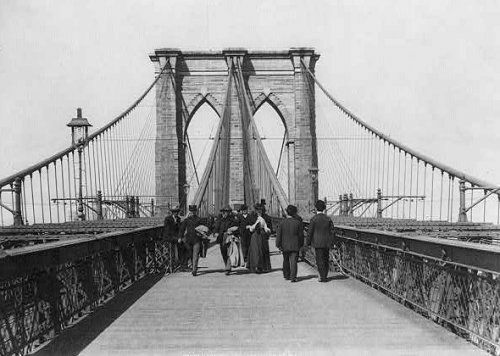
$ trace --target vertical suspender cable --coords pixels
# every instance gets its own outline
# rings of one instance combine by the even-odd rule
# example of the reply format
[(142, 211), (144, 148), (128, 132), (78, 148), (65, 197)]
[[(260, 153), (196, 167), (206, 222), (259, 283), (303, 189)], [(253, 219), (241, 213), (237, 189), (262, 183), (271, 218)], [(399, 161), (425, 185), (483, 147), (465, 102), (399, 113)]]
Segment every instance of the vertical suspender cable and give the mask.
[[(403, 194), (401, 195), (405, 196), (407, 195), (406, 192), (406, 168), (407, 154), (408, 153), (404, 152), (404, 158), (403, 156), (404, 164), (403, 183)], [(405, 208), (406, 198), (403, 198), (402, 206), (403, 214), (402, 212), (403, 219), (405, 216)]]
[[(59, 197), (58, 191), (57, 166), (57, 161), (59, 160), (55, 160), (54, 163), (54, 171), (55, 187), (56, 199), (60, 198)], [(60, 219), (59, 204), (59, 200), (56, 200), (57, 221), (59, 223), (60, 223)]]
[(43, 194), (42, 184), (42, 180), (41, 173), (42, 175), (41, 168), (38, 171), (39, 178), (40, 194), (41, 209), (42, 215), (42, 223), (45, 223), (44, 212)]
[[(391, 181), (392, 186), (391, 191), (391, 195), (394, 196), (394, 188), (395, 170), (395, 160), (396, 148), (397, 147), (393, 146), (392, 153), (393, 153), (392, 164), (392, 183)], [(391, 218), (395, 217), (394, 216), (393, 214), (394, 208), (394, 204), (392, 204), (391, 207)]]
[(450, 209), (451, 205), (450, 206), (451, 200), (451, 178), (449, 174), (448, 175), (448, 205), (446, 208), (446, 219), (447, 221), (451, 221), (451, 213)]
[(443, 191), (443, 176), (444, 174), (442, 170), (440, 170), (441, 174), (440, 194), (440, 203), (439, 216), (439, 220), (442, 220), (442, 209)]
[(47, 184), (48, 194), (48, 206), (50, 223), (52, 223), (52, 209), (51, 205), (50, 186), (50, 181), (49, 177), (50, 175), (49, 168), (50, 164), (49, 163), (46, 167)]
[(415, 199), (415, 217), (418, 221), (418, 205), (419, 197), (418, 199), (419, 185), (419, 171), (420, 159), (418, 158), (416, 158), (416, 186), (415, 195), (417, 196)]
[(423, 180), (424, 178), (423, 185), (423, 193), (424, 199), (423, 197), (422, 212), (422, 219), (425, 220), (425, 210), (426, 202), (427, 198), (426, 193), (427, 168), (427, 164), (424, 160), (424, 171)]
[[(411, 197), (412, 193), (413, 173), (413, 157), (414, 156), (410, 155), (410, 175), (409, 194)], [(408, 218), (411, 219), (411, 206), (412, 198), (409, 198), (408, 201), (408, 209), (409, 215), (408, 213)]]
[(69, 203), (70, 219), (72, 222), (73, 218), (73, 210), (72, 205), (73, 207), (72, 200), (71, 181), (70, 159), (69, 152), (66, 156), (67, 160), (67, 171), (68, 187)]
[[(61, 176), (62, 194), (64, 199), (68, 198), (67, 197), (65, 191), (64, 172), (64, 157), (63, 155), (60, 159), (61, 172)], [(62, 202), (63, 208), (63, 213), (65, 223), (67, 221), (66, 204), (66, 200), (63, 200), (63, 204)]]
[(27, 211), (28, 209), (26, 201), (26, 191), (25, 178), (27, 177), (23, 177), (22, 182), (22, 190), (23, 204), (24, 204), (22, 208), (23, 214), (23, 220), (27, 225), (28, 219), (28, 213)]
[(433, 201), (434, 195), (434, 171), (435, 167), (433, 166), (432, 165), (431, 178), (431, 204), (430, 210), (431, 217), (430, 219), (432, 222), (433, 218), (433, 211), (434, 199)]
[(32, 173), (30, 173), (30, 177), (31, 195), (32, 210), (33, 216), (33, 223), (36, 223), (35, 203), (34, 197), (33, 186), (33, 177)]

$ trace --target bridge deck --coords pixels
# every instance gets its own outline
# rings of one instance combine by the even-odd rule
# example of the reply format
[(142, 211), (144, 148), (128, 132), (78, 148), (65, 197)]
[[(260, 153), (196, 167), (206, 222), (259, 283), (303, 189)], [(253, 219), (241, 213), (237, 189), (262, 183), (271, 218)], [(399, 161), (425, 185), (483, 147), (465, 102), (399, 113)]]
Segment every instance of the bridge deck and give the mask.
[[(481, 350), (355, 279), (343, 279), (331, 274), (329, 283), (318, 283), (315, 271), (303, 262), (299, 264), (300, 283), (293, 284), (281, 278), (281, 255), (272, 255), (273, 272), (264, 275), (248, 274), (242, 269), (229, 276), (224, 275), (219, 249), (215, 247), (209, 250), (207, 259), (200, 259), (200, 275), (194, 278), (188, 273), (177, 273), (160, 279), (155, 283), (146, 283), (140, 291), (125, 292), (121, 298), (132, 299), (124, 302), (125, 307), (112, 304), (97, 312), (106, 314), (99, 319), (81, 323), (39, 352), (40, 355), (65, 354), (101, 355), (120, 354), (138, 355), (149, 354), (346, 354), (371, 354), (454, 355), (485, 354)], [(105, 331), (98, 334), (98, 328)]]

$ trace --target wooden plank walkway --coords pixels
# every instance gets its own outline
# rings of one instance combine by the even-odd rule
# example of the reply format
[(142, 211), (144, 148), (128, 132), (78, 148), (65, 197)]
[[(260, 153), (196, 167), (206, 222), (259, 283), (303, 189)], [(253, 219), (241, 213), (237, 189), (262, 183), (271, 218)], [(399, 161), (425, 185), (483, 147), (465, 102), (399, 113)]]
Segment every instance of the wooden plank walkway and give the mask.
[[(329, 283), (318, 283), (314, 269), (303, 263), (299, 264), (300, 283), (291, 283), (282, 279), (281, 264), (281, 255), (272, 255), (273, 271), (267, 274), (248, 274), (244, 268), (229, 276), (224, 275), (219, 249), (215, 247), (208, 251), (207, 259), (200, 259), (200, 276), (193, 277), (187, 272), (166, 276), (154, 284), (126, 310), (114, 314), (120, 314), (108, 322), (109, 326), (104, 331), (87, 343), (81, 355), (151, 355), (155, 354), (202, 355), (275, 355), (319, 355), (481, 355), (485, 353), (457, 336), (394, 301), (375, 290), (354, 279), (341, 279), (331, 275)], [(88, 324), (86, 331), (92, 335), (92, 323)]]

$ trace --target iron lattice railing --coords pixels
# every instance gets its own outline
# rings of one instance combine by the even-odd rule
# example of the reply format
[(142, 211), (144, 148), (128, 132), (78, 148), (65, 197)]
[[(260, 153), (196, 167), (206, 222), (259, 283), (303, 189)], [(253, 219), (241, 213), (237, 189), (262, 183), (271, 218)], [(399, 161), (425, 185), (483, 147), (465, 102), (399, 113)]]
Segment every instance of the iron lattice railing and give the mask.
[(163, 227), (142, 228), (131, 231), (99, 235), (97, 238), (84, 238), (70, 242), (49, 244), (21, 249), (18, 253), (12, 252), (0, 258), (0, 355), (25, 354), (31, 352), (39, 345), (58, 334), (64, 329), (112, 298), (118, 293), (146, 275), (164, 270), (171, 271), (173, 267), (171, 246), (163, 237)]
[[(334, 260), (339, 263), (343, 271), (381, 291), (399, 302), (436, 322), (473, 343), (495, 355), (500, 355), (500, 248), (480, 246), (473, 244), (426, 238), (411, 238), (396, 234), (362, 230), (346, 227), (335, 227), (335, 239), (334, 248), (330, 250), (330, 270), (335, 271), (340, 270)], [(314, 248), (305, 249), (305, 259), (315, 267)]]

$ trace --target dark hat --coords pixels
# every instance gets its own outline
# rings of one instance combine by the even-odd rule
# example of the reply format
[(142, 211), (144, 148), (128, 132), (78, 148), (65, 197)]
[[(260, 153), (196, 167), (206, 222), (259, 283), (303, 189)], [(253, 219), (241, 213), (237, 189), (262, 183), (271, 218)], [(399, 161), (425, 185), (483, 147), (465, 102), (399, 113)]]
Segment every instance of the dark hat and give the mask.
[(188, 210), (192, 212), (194, 212), (198, 210), (198, 209), (197, 205), (189, 205)]
[(293, 205), (288, 205), (286, 209), (287, 214), (290, 216), (294, 216), (297, 212), (297, 207)]
[(222, 207), (220, 211), (223, 212), (231, 212), (232, 210), (229, 206), (225, 206), (223, 207)]
[(324, 201), (322, 200), (318, 200), (315, 204), (315, 208), (319, 211), (324, 211), (326, 209), (326, 205)]
[(262, 198), (260, 203), (262, 206), (266, 205), (266, 199), (263, 198), (263, 200)]
[(246, 204), (242, 204), (239, 208), (239, 212), (240, 211), (248, 210), (248, 206)]

